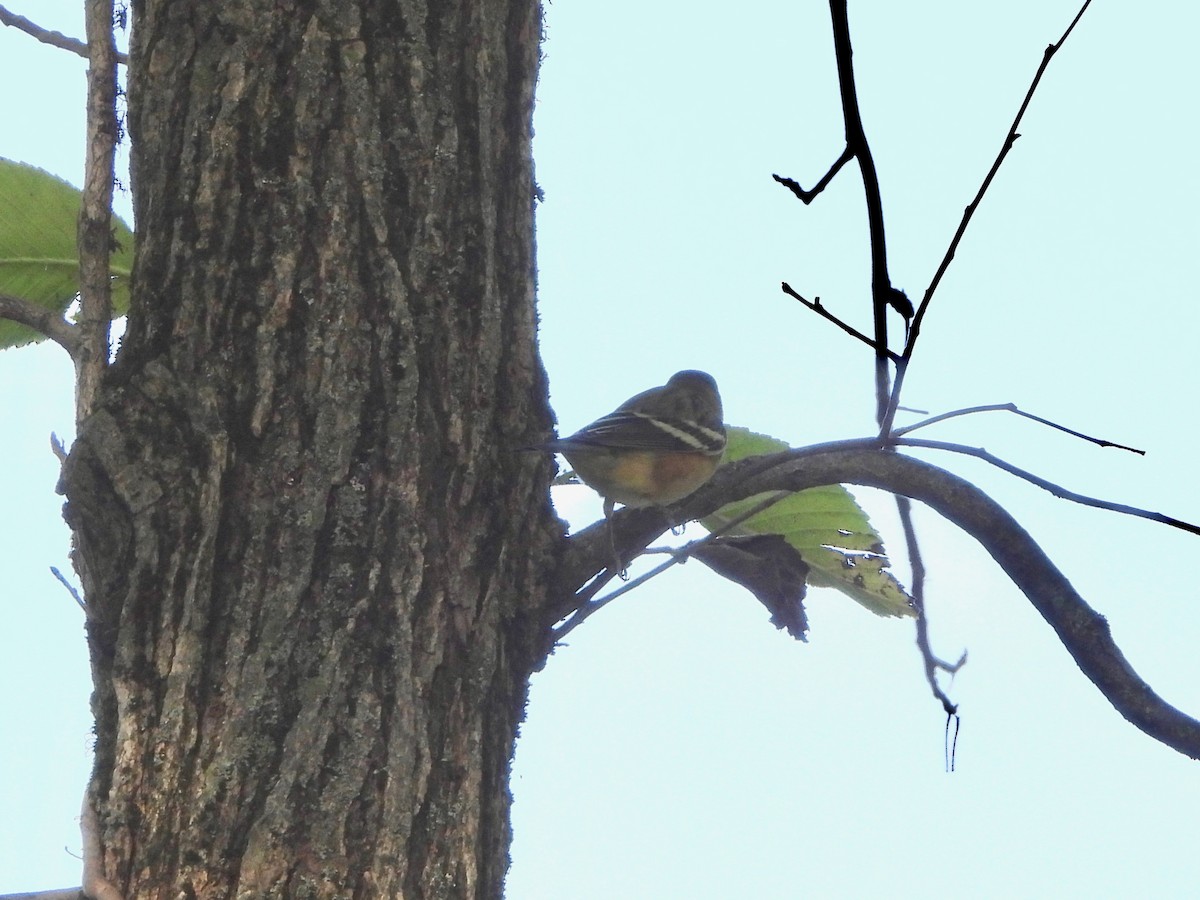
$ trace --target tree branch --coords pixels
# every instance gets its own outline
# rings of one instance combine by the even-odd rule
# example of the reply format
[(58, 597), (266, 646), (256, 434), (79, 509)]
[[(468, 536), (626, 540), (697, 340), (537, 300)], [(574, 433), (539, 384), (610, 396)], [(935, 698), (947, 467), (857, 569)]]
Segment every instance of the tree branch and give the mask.
[(602, 587), (612, 579), (613, 572), (610, 568), (601, 573), (589, 584), (561, 604), (562, 615), (552, 614), (551, 619), (556, 622), (568, 615), (570, 619), (551, 631), (551, 644), (555, 645), (590, 616), (619, 597), (671, 568), (688, 560), (697, 548), (733, 531), (740, 524), (790, 496), (790, 492), (782, 491), (769, 495), (703, 537), (678, 548), (669, 548), (670, 558), (659, 565), (622, 585), (598, 600), (591, 600)]
[(942, 670), (954, 675), (966, 662), (965, 651), (956, 663), (949, 663), (934, 655), (929, 637), (924, 587), (926, 572), (912, 515), (911, 500), (904, 495), (896, 494), (895, 499), (906, 543), (906, 547), (912, 570), (912, 580), (910, 590), (917, 613), (916, 626), (916, 642), (922, 658), (925, 677), (932, 693), (949, 715), (957, 712), (957, 705), (953, 703), (937, 681), (937, 671)]
[(1050, 44), (1044, 52), (1043, 57), (998, 153), (974, 198), (965, 209), (959, 225), (912, 319), (901, 361), (897, 365), (896, 377), (886, 415), (881, 425), (881, 435), (888, 435), (892, 427), (908, 363), (911, 358), (925, 316), (934, 294), (953, 259), (974, 214), (1015, 142), (1020, 136), (1017, 129), (1051, 60), (1071, 34), (1092, 1), (1084, 0), (1080, 9), (1057, 42)]
[(81, 340), (80, 328), (64, 319), (61, 314), (16, 296), (0, 294), (0, 317), (14, 321), (31, 328), (62, 346), (75, 359)]
[[(0, 5), (0, 24), (16, 28), (28, 34), (43, 43), (72, 52), (87, 59), (88, 55), (87, 45), (60, 32), (42, 28), (23, 16), (15, 14)], [(115, 58), (118, 63), (124, 65), (128, 65), (128, 58), (126, 54), (116, 53)]]
[[(674, 522), (689, 521), (709, 514), (725, 504), (751, 495), (781, 490), (795, 491), (827, 484), (844, 483), (874, 487), (921, 501), (975, 537), (1048, 622), (1079, 667), (1121, 715), (1146, 734), (1188, 756), (1200, 760), (1200, 723), (1165, 702), (1134, 671), (1113, 639), (1106, 620), (1086, 603), (1033, 539), (999, 504), (959, 477), (924, 462), (878, 448), (870, 439), (830, 444), (745, 459), (722, 467), (708, 484), (669, 511)], [(583, 584), (593, 573), (601, 570), (610, 556), (603, 523), (596, 523), (570, 539), (558, 580), (563, 587)], [(663, 509), (620, 510), (612, 520), (620, 548), (644, 549), (663, 529)]]
[(50, 571), (59, 582), (67, 591), (88, 619), (95, 619), (94, 613), (89, 608), (77, 589), (71, 584), (58, 568), (54, 566), (49, 566)]
[(871, 290), (874, 328), (874, 339), (869, 339), (822, 310), (819, 305), (810, 304), (789, 290), (792, 295), (875, 349), (876, 399), (876, 420), (883, 423), (891, 396), (889, 362), (898, 362), (898, 358), (888, 347), (886, 310), (891, 305), (909, 321), (913, 313), (911, 304), (903, 292), (892, 287), (888, 267), (883, 209), (877, 171), (866, 135), (857, 98), (847, 6), (847, 0), (830, 0), (830, 6), (836, 62), (845, 131), (845, 148), (827, 172), (811, 191), (806, 191), (794, 180), (773, 174), (774, 180), (788, 188), (807, 205), (814, 199), (849, 161), (857, 159), (863, 183), (869, 229), (872, 270)]
[(940, 450), (978, 458), (1049, 492), (1062, 499), (1100, 509), (1146, 519), (1200, 536), (1200, 526), (1159, 513), (1127, 505), (1099, 499), (1073, 492), (997, 457), (984, 449), (954, 443), (907, 438), (894, 441), (894, 446)]
[(847, 147), (858, 161), (863, 183), (869, 230), (872, 271), (871, 287), (876, 355), (876, 421), (884, 420), (890, 397), (890, 372), (888, 367), (887, 306), (892, 293), (888, 264), (883, 209), (878, 177), (865, 131), (857, 98), (853, 64), (853, 55), (848, 17), (847, 0), (830, 0), (830, 5), (835, 53), (844, 118)]
[(112, 301), (111, 294), (110, 259), (112, 244), (111, 224), (116, 140), (118, 132), (115, 104), (117, 91), (116, 54), (113, 32), (113, 0), (87, 0), (85, 7), (89, 58), (87, 104), (87, 140), (84, 183), (77, 241), (80, 259), (81, 343), (74, 357), (76, 368), (76, 419), (80, 423), (90, 412), (103, 373), (109, 363)]
[(962, 416), (991, 411), (1006, 411), (1031, 420), (1103, 448), (1108, 447), (1125, 450), (1144, 457), (1145, 451), (1082, 433), (1031, 413), (1025, 412), (1012, 403), (982, 405), (951, 411), (930, 417), (908, 426), (893, 430), (891, 434), (893, 440), (935, 423)]
[(776, 182), (786, 187), (799, 199), (806, 205), (810, 204), (828, 185), (840, 170), (854, 157), (854, 153), (850, 146), (847, 146), (825, 174), (811, 190), (806, 190), (795, 180), (775, 174), (771, 175)]
[[(834, 324), (848, 334), (879, 351), (872, 339), (843, 321), (828, 311), (820, 302), (820, 298), (810, 301), (798, 293), (786, 282), (782, 282), (781, 290), (801, 303), (807, 308), (815, 312)], [(900, 358), (892, 351), (885, 348), (884, 352), (890, 360), (896, 361)]]

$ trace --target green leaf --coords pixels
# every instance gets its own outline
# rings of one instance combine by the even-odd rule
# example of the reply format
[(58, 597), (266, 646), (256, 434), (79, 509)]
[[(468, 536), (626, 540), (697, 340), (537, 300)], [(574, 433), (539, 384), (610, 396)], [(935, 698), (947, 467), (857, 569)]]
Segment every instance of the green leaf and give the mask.
[[(76, 230), (83, 194), (70, 184), (36, 167), (0, 158), (0, 293), (18, 297), (61, 314), (69, 307), (79, 290)], [(126, 313), (129, 305), (129, 276), (133, 260), (133, 234), (125, 223), (113, 215), (115, 246), (109, 267), (114, 277), (112, 290), (114, 317)], [(44, 336), (23, 325), (0, 318), (0, 348), (18, 346), (42, 340)]]
[[(732, 534), (779, 534), (797, 550), (810, 568), (808, 581), (811, 586), (836, 588), (876, 614), (887, 616), (914, 616), (915, 612), (908, 592), (893, 574), (880, 537), (872, 527), (867, 516), (843, 485), (829, 485), (797, 492), (735, 527)], [(741, 428), (727, 428), (729, 440), (723, 462), (786, 450), (790, 447), (782, 441)], [(701, 521), (708, 530), (715, 530), (759, 502), (763, 494), (726, 505)]]

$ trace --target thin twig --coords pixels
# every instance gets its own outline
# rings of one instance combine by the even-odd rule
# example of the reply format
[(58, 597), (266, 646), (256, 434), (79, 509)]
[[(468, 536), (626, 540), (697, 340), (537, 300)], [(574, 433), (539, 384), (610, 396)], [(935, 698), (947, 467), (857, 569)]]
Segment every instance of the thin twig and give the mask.
[(693, 546), (708, 539), (704, 538), (690, 543), (685, 547), (680, 549), (677, 554), (650, 570), (626, 582), (600, 599), (585, 603), (577, 608), (568, 620), (552, 631), (553, 644), (557, 644), (569, 633), (597, 611), (619, 597), (678, 564), (687, 560)]
[(564, 614), (572, 617), (552, 632), (553, 643), (557, 643), (587, 618), (612, 601), (672, 567), (688, 560), (694, 549), (728, 533), (742, 523), (791, 495), (788, 491), (780, 491), (772, 494), (701, 538), (671, 552), (671, 558), (643, 574), (625, 583), (600, 599), (589, 603), (591, 595), (582, 596), (593, 584), (587, 586), (575, 597), (582, 601), (575, 608), (572, 616), (570, 611)]
[[(797, 293), (787, 282), (782, 282), (781, 290), (798, 301), (812, 311), (817, 313), (853, 337), (861, 341), (874, 349), (878, 349), (872, 339), (843, 321), (828, 311), (821, 303), (819, 298), (811, 301)], [(898, 355), (890, 350), (885, 350), (886, 356), (893, 361), (898, 361)]]
[[(26, 33), (43, 43), (72, 52), (79, 56), (87, 58), (88, 52), (86, 44), (56, 31), (48, 30), (37, 25), (25, 17), (15, 14), (0, 5), (0, 24), (16, 28)], [(123, 65), (128, 65), (128, 58), (126, 54), (116, 53), (116, 61)]]
[(1074, 430), (1039, 416), (1021, 410), (1013, 403), (976, 406), (952, 411), (934, 416), (908, 426), (893, 430), (892, 437), (898, 438), (924, 427), (953, 418), (983, 412), (1006, 411), (1039, 423), (1101, 447), (1111, 447), (1144, 456), (1145, 451), (1103, 439), (1094, 437)]
[[(965, 650), (956, 662), (950, 663), (933, 654), (929, 636), (928, 619), (925, 603), (924, 590), (926, 573), (912, 516), (912, 508), (910, 498), (896, 493), (895, 498), (905, 537), (912, 573), (911, 593), (917, 613), (916, 626), (916, 642), (922, 658), (925, 677), (932, 693), (948, 716), (947, 727), (951, 717), (957, 716), (958, 705), (952, 702), (937, 680), (937, 671), (945, 671), (953, 676), (966, 664), (967, 654)], [(952, 756), (947, 746), (946, 755), (946, 765), (948, 772), (953, 770)]]
[(65, 587), (77, 604), (89, 619), (93, 617), (91, 611), (77, 590), (66, 578), (56, 566), (50, 566), (50, 571), (61, 584)]
[(1057, 42), (1050, 44), (1044, 52), (1043, 57), (998, 153), (974, 198), (965, 209), (959, 225), (911, 321), (901, 361), (897, 365), (896, 376), (886, 414), (881, 423), (880, 436), (886, 436), (891, 431), (905, 375), (926, 313), (933, 297), (952, 261), (974, 214), (1015, 142), (1020, 136), (1017, 129), (1051, 60), (1071, 34), (1092, 1), (1084, 0), (1080, 9)]
[(1045, 490), (1062, 499), (1088, 506), (1146, 519), (1194, 534), (1200, 535), (1200, 526), (1159, 513), (1135, 507), (1103, 500), (1076, 493), (1000, 459), (984, 449), (945, 442), (908, 438), (903, 438), (893, 442), (897, 446), (941, 450), (975, 457)]
[(939, 669), (954, 673), (965, 662), (965, 653), (958, 663), (950, 664), (933, 654), (928, 632), (928, 620), (925, 603), (924, 589), (926, 572), (912, 516), (911, 500), (903, 495), (894, 495), (906, 542), (912, 573), (911, 594), (917, 614), (916, 627), (916, 642), (922, 657), (925, 676), (932, 693), (948, 714), (957, 711), (957, 705), (952, 702), (937, 681), (936, 673)]
[(65, 320), (61, 314), (16, 296), (0, 294), (0, 318), (8, 319), (29, 327), (60, 345), (74, 358), (79, 346), (81, 338), (79, 327)]
[(845, 164), (854, 158), (854, 152), (848, 144), (838, 158), (826, 173), (811, 190), (805, 190), (795, 180), (774, 174), (772, 176), (775, 181), (791, 190), (794, 195), (806, 205), (810, 204), (828, 185)]

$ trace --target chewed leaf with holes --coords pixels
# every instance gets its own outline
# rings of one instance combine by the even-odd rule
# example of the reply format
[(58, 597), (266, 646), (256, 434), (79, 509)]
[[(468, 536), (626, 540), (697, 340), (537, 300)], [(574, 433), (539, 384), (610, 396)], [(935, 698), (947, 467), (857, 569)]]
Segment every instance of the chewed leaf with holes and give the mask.
[[(915, 616), (909, 593), (891, 572), (882, 541), (848, 490), (840, 485), (830, 485), (798, 492), (735, 527), (732, 534), (779, 534), (798, 551), (810, 569), (808, 580), (812, 586), (837, 588), (876, 614), (888, 616)], [(728, 443), (724, 462), (789, 449), (785, 442), (741, 428), (728, 428)], [(718, 528), (761, 500), (762, 494), (723, 507), (701, 522), (708, 530)]]
[[(0, 159), (0, 292), (61, 313), (69, 307), (78, 292), (78, 257), (76, 233), (82, 195), (78, 189), (46, 172), (26, 164)], [(125, 223), (113, 216), (115, 248), (110, 260), (114, 315), (123, 315), (129, 306), (129, 274), (133, 260), (133, 234)], [(44, 337), (28, 327), (0, 318), (0, 349), (39, 341)]]

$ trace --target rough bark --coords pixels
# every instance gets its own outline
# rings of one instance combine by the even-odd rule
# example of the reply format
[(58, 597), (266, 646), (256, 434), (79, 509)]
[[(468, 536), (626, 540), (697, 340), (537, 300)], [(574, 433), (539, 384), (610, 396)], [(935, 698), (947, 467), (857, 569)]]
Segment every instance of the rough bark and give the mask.
[(546, 501), (544, 469), (512, 450), (548, 424), (542, 373), (534, 347), (531, 124), (541, 12), (534, 0), (178, 3), (134, 2), (129, 95), (138, 250), (128, 331), (64, 470), (63, 487), (89, 606), (97, 740), (91, 799), (97, 813), (105, 876), (128, 897), (498, 897), (509, 844), (507, 773), (528, 680), (544, 645), (538, 614), (558, 533)]

